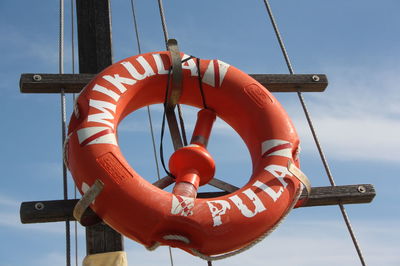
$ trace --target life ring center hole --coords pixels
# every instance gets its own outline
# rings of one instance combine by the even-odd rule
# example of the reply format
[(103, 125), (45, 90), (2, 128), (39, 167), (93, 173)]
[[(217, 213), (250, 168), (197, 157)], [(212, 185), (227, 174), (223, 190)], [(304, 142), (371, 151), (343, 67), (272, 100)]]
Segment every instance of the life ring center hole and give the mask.
[[(226, 182), (236, 186), (241, 187), (247, 183), (252, 173), (252, 165), (250, 155), (246, 145), (234, 129), (221, 119), (217, 117), (212, 129), (207, 148), (215, 161), (216, 167), (215, 177)], [(142, 177), (151, 183), (157, 181), (157, 167), (155, 162), (154, 151), (149, 121), (148, 108), (144, 107), (133, 112), (123, 119), (118, 127), (118, 140), (121, 151), (132, 168)], [(160, 158), (160, 147), (162, 119), (164, 110), (162, 104), (149, 105), (151, 117), (156, 151), (159, 169), (160, 179), (166, 175), (163, 169)], [(181, 105), (187, 138), (187, 141), (190, 142), (195, 124), (197, 119), (197, 114), (200, 109), (186, 105)], [(163, 143), (163, 155), (165, 164), (168, 168), (168, 162), (170, 157), (174, 151), (167, 122), (166, 120), (165, 125)], [(211, 192), (220, 190), (209, 185), (201, 186), (198, 192)], [(169, 186), (166, 190), (171, 191), (173, 186)]]

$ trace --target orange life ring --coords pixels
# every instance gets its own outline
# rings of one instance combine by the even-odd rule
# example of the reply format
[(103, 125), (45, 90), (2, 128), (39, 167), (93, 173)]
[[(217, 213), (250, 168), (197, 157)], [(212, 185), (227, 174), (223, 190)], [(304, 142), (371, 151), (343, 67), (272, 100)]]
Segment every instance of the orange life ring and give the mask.
[[(200, 72), (208, 107), (233, 128), (241, 137), (249, 149), (253, 167), (253, 172), (247, 184), (236, 192), (221, 197), (195, 200), (177, 196), (153, 186), (132, 169), (123, 156), (118, 145), (116, 134), (119, 122), (128, 114), (144, 106), (164, 102), (168, 71), (171, 66), (169, 52), (154, 52), (131, 57), (114, 64), (103, 71), (86, 86), (77, 99), (74, 111), (70, 121), (66, 146), (66, 162), (79, 189), (82, 194), (98, 179), (104, 183), (104, 189), (90, 207), (109, 225), (122, 234), (148, 247), (153, 246), (157, 243), (178, 247), (191, 253), (211, 255), (220, 254), (245, 247), (274, 228), (296, 202), (303, 185), (288, 170), (288, 162), (299, 166), (297, 155), (299, 139), (290, 119), (277, 100), (259, 83), (243, 72), (219, 60), (201, 60)], [(183, 73), (183, 91), (180, 99), (180, 103), (202, 108), (202, 101), (198, 79), (196, 60), (192, 58), (182, 63)], [(181, 58), (189, 58), (184, 53)]]

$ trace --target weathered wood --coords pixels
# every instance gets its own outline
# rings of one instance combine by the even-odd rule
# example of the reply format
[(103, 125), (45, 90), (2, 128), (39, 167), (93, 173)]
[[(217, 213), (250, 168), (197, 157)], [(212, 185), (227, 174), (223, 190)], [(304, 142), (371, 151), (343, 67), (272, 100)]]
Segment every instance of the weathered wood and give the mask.
[(322, 74), (260, 74), (251, 74), (249, 75), (259, 82), (264, 86), (271, 92), (295, 92), (299, 91), (304, 92), (323, 92), (326, 88), (328, 84), (328, 80), (326, 75)]
[[(95, 74), (112, 64), (113, 60), (112, 56), (111, 25), (110, 0), (76, 0), (76, 6), (78, 37), (79, 61), (79, 72), (84, 73)], [(103, 223), (98, 224), (86, 227), (86, 240), (87, 254), (103, 253), (123, 250), (123, 239), (120, 234)], [(65, 85), (60, 87), (65, 89)]]
[(64, 88), (65, 93), (79, 93), (88, 82), (96, 76), (93, 74), (22, 74), (20, 80), (20, 91), (23, 93), (60, 93), (62, 88)]
[[(375, 196), (375, 190), (373, 185), (369, 184), (362, 184), (360, 185), (355, 185), (319, 187), (312, 188), (310, 196), (302, 207), (335, 205), (339, 203), (346, 204), (353, 204), (370, 203)], [(22, 202), (20, 210), (21, 223), (33, 223), (56, 222), (64, 221), (67, 219), (74, 220), (72, 213), (75, 205), (79, 200), (57, 200), (55, 201), (48, 201)], [(227, 194), (227, 192), (207, 192), (207, 193), (198, 193), (198, 198), (206, 198), (222, 196)], [(89, 209), (84, 213), (83, 218), (88, 219), (96, 218), (96, 214)], [(307, 198), (306, 191), (301, 195), (300, 200), (304, 200)], [(34, 207), (39, 205), (43, 207), (39, 208)]]
[(210, 180), (209, 184), (213, 186), (222, 190), (230, 193), (235, 191), (239, 189), (239, 188), (235, 186), (221, 180), (216, 178), (212, 178), (214, 179)]
[(161, 189), (163, 189), (176, 182), (174, 180), (173, 178), (169, 176), (166, 176), (162, 178), (153, 183), (153, 185)]
[(115, 231), (107, 225), (103, 223), (100, 223), (95, 225), (90, 226), (90, 230), (86, 230), (86, 238), (87, 246), (86, 244), (87, 254), (92, 254), (109, 252), (114, 251), (120, 251), (124, 249), (123, 242), (121, 239), (121, 235)]
[(76, 3), (77, 24), (78, 34), (79, 64), (79, 73), (89, 73), (93, 74), (98, 73), (108, 66), (112, 64), (113, 59), (112, 54), (111, 27), (110, 6), (110, 0), (77, 0)]
[[(315, 187), (311, 188), (311, 192), (309, 197), (307, 199), (307, 191), (304, 189), (300, 199), (305, 201), (301, 207), (325, 206), (330, 205), (335, 205), (340, 203), (345, 204), (351, 204), (368, 203), (372, 201), (376, 194), (373, 185), (369, 184), (361, 184), (359, 185), (336, 186), (334, 187), (330, 186), (326, 187)], [(222, 196), (228, 194), (225, 190), (221, 192), (215, 192), (199, 193), (198, 198), (204, 198), (217, 197)]]
[[(49, 201), (43, 201), (23, 202), (21, 203), (20, 212), (20, 219), (23, 224), (28, 223), (56, 222), (68, 220), (76, 220), (73, 216), (73, 210), (78, 200), (53, 200)], [(89, 209), (91, 215), (95, 214)], [(83, 216), (88, 215), (86, 211)]]
[[(22, 74), (20, 80), (20, 91), (23, 93), (60, 93), (62, 87), (66, 93), (78, 93), (97, 75), (93, 74), (40, 74), (42, 73), (35, 74), (31, 73), (29, 74)], [(326, 89), (328, 82), (326, 75), (320, 74), (297, 74), (293, 75), (285, 74), (249, 74), (264, 86), (271, 92), (297, 92), (297, 90), (304, 92), (322, 92)], [(319, 79), (318, 81), (314, 81), (316, 75)]]
[[(318, 187), (311, 188), (310, 196), (302, 207), (304, 207), (334, 205), (341, 203), (344, 204), (349, 204), (368, 203), (372, 201), (376, 194), (374, 186), (370, 184), (361, 184), (357, 185), (338, 186)], [(306, 198), (306, 191), (303, 191), (301, 198)]]
[[(239, 188), (221, 180), (216, 178), (212, 178), (214, 179), (210, 180), (209, 185), (213, 186), (222, 190), (226, 193), (234, 192), (235, 191), (239, 189)], [(163, 189), (176, 182), (174, 180), (173, 178), (169, 176), (166, 176), (162, 178), (153, 183), (153, 185)]]

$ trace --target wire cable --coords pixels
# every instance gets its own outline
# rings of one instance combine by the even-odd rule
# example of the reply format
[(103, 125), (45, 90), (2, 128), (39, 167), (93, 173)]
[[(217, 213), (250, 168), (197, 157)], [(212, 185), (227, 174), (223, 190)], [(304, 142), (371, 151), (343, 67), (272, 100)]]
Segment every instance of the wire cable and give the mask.
[[(169, 37), (166, 22), (165, 14), (162, 0), (158, 0), (158, 3), (160, 16), (163, 32), (165, 44), (167, 49), (168, 49), (168, 41)], [(183, 117), (183, 113), (180, 104), (177, 104), (178, 114), (180, 125), (183, 142), (184, 145), (186, 146), (188, 142), (187, 141), (186, 132)]]
[[(75, 28), (74, 19), (75, 21), (74, 11), (75, 7), (74, 2), (76, 0), (70, 0), (70, 6), (71, 34), (71, 68), (72, 74), (75, 74)], [(78, 222), (74, 220), (74, 235), (75, 255), (75, 266), (78, 266)], [(74, 199), (77, 199), (77, 188), (75, 184), (74, 187)], [(75, 101), (75, 92), (72, 96), (72, 102), (74, 105)]]
[[(158, 181), (161, 178), (160, 173), (156, 148), (154, 129), (152, 121), (151, 111), (150, 106), (146, 106), (148, 118), (150, 133), (151, 133), (151, 137), (153, 150), (154, 159), (156, 167)], [(132, 13), (133, 18), (134, 28), (136, 38), (138, 53), (140, 54), (142, 53), (138, 28), (136, 15), (135, 8), (134, 0), (130, 0)]]
[[(59, 3), (59, 63), (59, 74), (64, 74), (64, 0), (60, 0)], [(63, 148), (66, 137), (66, 101), (65, 92), (63, 88), (61, 90), (61, 120), (62, 142), (62, 146)], [(70, 221), (66, 220), (65, 224), (66, 238), (66, 265), (69, 266), (71, 265), (71, 260), (70, 255), (71, 251), (70, 249), (71, 245), (70, 236)], [(63, 196), (64, 200), (68, 200), (68, 188), (67, 175), (67, 171), (66, 167), (64, 163), (62, 163), (63, 183)]]
[(165, 15), (163, 6), (163, 2), (162, 0), (158, 0), (158, 3), (160, 15), (162, 26), (164, 37), (166, 47), (168, 48), (168, 47), (167, 43), (169, 38), (168, 35), (168, 31), (166, 23)]
[[(151, 136), (152, 142), (153, 151), (155, 163), (156, 164), (157, 176), (158, 180), (160, 180), (160, 173), (158, 161), (157, 156), (156, 146), (154, 134), (153, 126), (150, 107), (148, 105), (147, 107), (147, 111)], [(134, 0), (130, 0), (131, 4), (132, 13), (134, 25), (134, 29), (136, 37), (138, 52), (140, 54), (142, 53), (141, 48), (139, 34), (136, 15), (135, 9)], [(173, 261), (172, 250), (170, 246), (169, 249), (169, 254), (171, 266), (174, 266)], [(163, 37), (167, 38), (168, 34), (165, 32)], [(161, 6), (162, 8), (162, 4), (161, 2)], [(165, 25), (165, 20), (164, 23)], [(166, 29), (166, 24), (165, 27)]]
[(208, 109), (206, 102), (206, 100), (203, 88), (201, 76), (200, 69), (200, 65), (201, 63), (200, 58), (196, 58), (196, 62), (198, 70), (198, 79), (199, 87), (202, 99), (203, 107), (204, 109)]
[[(331, 171), (317, 134), (303, 96), (301, 92), (297, 90), (297, 94), (305, 115), (315, 143), (317, 147), (320, 157), (331, 185), (332, 186), (336, 185)], [(273, 27), (283, 55), (290, 74), (295, 74), (289, 57), (277, 24), (273, 14), (272, 9), (268, 0), (263, 0), (270, 18), (271, 23)], [(360, 247), (352, 227), (345, 208), (343, 204), (339, 203), (339, 207), (348, 230), (362, 265), (365, 266), (365, 261)]]

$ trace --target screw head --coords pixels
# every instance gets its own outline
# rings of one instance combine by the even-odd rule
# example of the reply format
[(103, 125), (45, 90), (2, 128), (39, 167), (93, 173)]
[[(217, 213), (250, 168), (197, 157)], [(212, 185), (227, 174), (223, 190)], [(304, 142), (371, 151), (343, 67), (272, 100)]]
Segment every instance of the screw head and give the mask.
[(45, 205), (41, 202), (39, 202), (35, 204), (34, 208), (37, 210), (39, 210), (39, 211), (44, 209), (45, 207)]
[(33, 80), (38, 82), (39, 81), (43, 80), (42, 79), (41, 75), (36, 74), (34, 75), (33, 76)]
[(313, 75), (312, 78), (313, 81), (316, 82), (320, 81), (320, 77), (317, 75)]
[(358, 186), (357, 190), (359, 191), (357, 192), (364, 193), (366, 192), (366, 188), (363, 186)]

